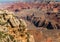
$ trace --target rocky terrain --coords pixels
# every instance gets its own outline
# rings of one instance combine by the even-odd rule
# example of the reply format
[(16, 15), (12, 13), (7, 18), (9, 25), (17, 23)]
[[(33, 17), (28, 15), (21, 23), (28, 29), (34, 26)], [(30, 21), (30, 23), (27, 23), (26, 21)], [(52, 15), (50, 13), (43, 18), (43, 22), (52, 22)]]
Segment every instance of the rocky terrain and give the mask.
[[(14, 15), (17, 16), (18, 19), (23, 19), (27, 24), (28, 32), (34, 36), (34, 38), (35, 42), (60, 42), (60, 29), (59, 31), (60, 27), (60, 2), (54, 2), (40, 3), (22, 3), (18, 2), (20, 3), (15, 3), (6, 8), (6, 10), (14, 12)], [(18, 25), (20, 23), (16, 24), (18, 27)], [(11, 26), (14, 27), (15, 25)], [(12, 23), (14, 23), (13, 21)], [(19, 34), (19, 33), (18, 32), (18, 34)]]
[(20, 19), (17, 18), (14, 13), (10, 12), (9, 12), (6, 10), (0, 10), (0, 42), (35, 42), (34, 39), (34, 37), (30, 34), (29, 34), (27, 30), (27, 26), (24, 20)]

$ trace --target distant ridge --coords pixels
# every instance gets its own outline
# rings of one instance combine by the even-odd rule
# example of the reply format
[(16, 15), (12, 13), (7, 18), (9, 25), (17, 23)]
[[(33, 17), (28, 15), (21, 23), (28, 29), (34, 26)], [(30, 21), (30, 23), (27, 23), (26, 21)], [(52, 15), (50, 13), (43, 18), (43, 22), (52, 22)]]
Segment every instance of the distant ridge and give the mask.
[(0, 0), (0, 3), (4, 3), (13, 2), (39, 2), (50, 1), (56, 1), (60, 2), (60, 0)]

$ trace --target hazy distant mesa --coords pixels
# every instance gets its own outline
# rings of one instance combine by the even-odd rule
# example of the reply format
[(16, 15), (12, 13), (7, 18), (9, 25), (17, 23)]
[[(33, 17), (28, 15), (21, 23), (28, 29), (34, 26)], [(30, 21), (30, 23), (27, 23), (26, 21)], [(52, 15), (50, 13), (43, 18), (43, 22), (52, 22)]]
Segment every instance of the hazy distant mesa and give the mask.
[(60, 3), (60, 0), (0, 0), (0, 4), (2, 2), (35, 2), (38, 1), (36, 2), (47, 1), (59, 1)]

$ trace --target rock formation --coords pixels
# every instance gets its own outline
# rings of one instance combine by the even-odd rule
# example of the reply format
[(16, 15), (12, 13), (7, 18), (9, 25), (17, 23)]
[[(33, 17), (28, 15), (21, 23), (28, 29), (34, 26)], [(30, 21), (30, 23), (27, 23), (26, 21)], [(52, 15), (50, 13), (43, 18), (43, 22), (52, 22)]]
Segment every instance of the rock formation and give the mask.
[[(43, 14), (39, 16), (35, 16), (33, 13), (32, 15), (29, 15), (27, 16), (27, 20), (32, 22), (36, 27), (43, 27), (49, 29), (60, 29), (60, 24), (52, 19), (51, 20), (52, 16), (51, 17), (47, 17), (47, 13), (46, 15), (44, 14)], [(53, 15), (53, 14), (52, 13), (52, 15)], [(57, 15), (58, 15), (58, 14), (57, 13)], [(59, 18), (60, 18), (60, 17), (59, 16)]]
[(27, 25), (24, 20), (20, 19), (17, 18), (14, 14), (15, 13), (9, 12), (6, 10), (0, 10), (0, 42), (34, 42), (34, 37), (30, 34), (28, 33), (27, 29)]

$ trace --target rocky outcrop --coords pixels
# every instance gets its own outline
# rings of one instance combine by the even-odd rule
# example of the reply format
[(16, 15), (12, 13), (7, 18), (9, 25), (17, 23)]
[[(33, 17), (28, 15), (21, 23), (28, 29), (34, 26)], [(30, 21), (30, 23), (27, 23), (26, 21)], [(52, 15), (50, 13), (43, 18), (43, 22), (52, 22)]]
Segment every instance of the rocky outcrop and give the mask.
[(30, 34), (28, 33), (27, 29), (27, 25), (24, 20), (20, 19), (17, 18), (14, 14), (15, 13), (9, 12), (6, 10), (0, 10), (0, 42), (35, 42), (34, 39), (34, 37)]
[[(50, 17), (49, 18), (47, 14), (42, 14), (39, 16), (38, 17), (34, 14), (31, 15), (28, 15), (27, 18), (27, 20), (31, 22), (37, 27), (43, 27), (49, 29), (60, 29), (60, 24), (58, 22), (54, 21), (55, 20), (50, 18), (54, 18), (52, 16)], [(49, 13), (48, 12), (48, 14), (49, 14)], [(52, 15), (53, 15), (53, 14), (52, 13)], [(57, 17), (60, 15), (56, 14), (59, 15)]]

